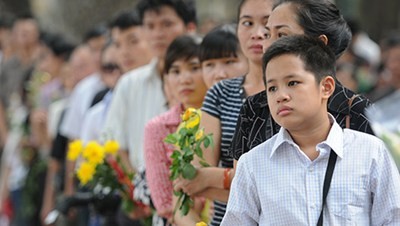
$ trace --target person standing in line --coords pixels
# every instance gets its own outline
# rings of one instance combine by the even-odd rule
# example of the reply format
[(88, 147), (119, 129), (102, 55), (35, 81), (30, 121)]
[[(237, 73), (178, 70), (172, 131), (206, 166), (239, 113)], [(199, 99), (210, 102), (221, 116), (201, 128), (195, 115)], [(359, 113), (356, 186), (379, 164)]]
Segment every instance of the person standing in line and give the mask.
[[(346, 22), (340, 12), (334, 4), (327, 0), (280, 0), (273, 6), (273, 10), (266, 26), (267, 30), (263, 45), (265, 51), (275, 41), (282, 37), (297, 34), (302, 34), (314, 37), (320, 37), (333, 51), (338, 58), (348, 46), (351, 39), (351, 33)], [(262, 92), (248, 98), (240, 110), (240, 116), (236, 124), (235, 134), (231, 142), (230, 153), (236, 163), (242, 154), (247, 152), (274, 135), (279, 132), (279, 126), (273, 119), (268, 108), (267, 95), (264, 89)], [(336, 81), (336, 87), (334, 93), (328, 101), (328, 111), (333, 115), (340, 126), (344, 128), (346, 127), (371, 134), (373, 133), (364, 111), (371, 103), (368, 99), (361, 95), (357, 95)]]
[(273, 118), (281, 127), (278, 133), (240, 158), (232, 186), (226, 214), (222, 222), (222, 226), (239, 225), (350, 225), (356, 224), (365, 225), (400, 225), (400, 175), (392, 157), (383, 142), (375, 136), (350, 129), (342, 129), (327, 109), (328, 99), (335, 91), (335, 56), (331, 49), (319, 38), (300, 35), (295, 35), (280, 39), (271, 45), (263, 57), (263, 67), (269, 108)]
[(167, 51), (165, 61), (164, 74), (165, 82), (170, 84), (175, 89), (171, 89), (171, 93), (179, 102), (168, 111), (152, 119), (146, 124), (144, 137), (145, 141), (144, 146), (145, 150), (146, 172), (146, 177), (151, 193), (151, 197), (158, 214), (165, 219), (165, 224), (167, 224), (167, 220), (178, 225), (193, 225), (200, 220), (199, 213), (188, 213), (195, 218), (193, 222), (187, 221), (186, 217), (172, 216), (175, 202), (173, 200), (173, 188), (172, 183), (169, 179), (169, 168), (171, 164), (170, 156), (174, 149), (171, 145), (165, 143), (164, 140), (167, 135), (176, 131), (181, 121), (181, 116), (187, 108), (200, 108), (204, 98), (207, 88), (204, 82), (199, 57), (199, 41), (196, 37), (186, 36), (180, 36), (172, 42)]
[(224, 79), (234, 78), (244, 75), (248, 70), (248, 62), (241, 49), (237, 34), (237, 28), (236, 24), (224, 24), (215, 28), (205, 35), (201, 43), (199, 56), (202, 68), (203, 76), (205, 82), (208, 88), (209, 89), (218, 82)]
[(204, 156), (206, 160), (211, 166), (198, 169), (196, 177), (192, 180), (180, 180), (175, 183), (175, 190), (182, 190), (186, 193), (193, 196), (203, 196), (214, 201), (214, 212), (211, 225), (219, 225), (225, 213), (226, 203), (228, 199), (230, 182), (230, 172), (233, 167), (233, 159), (229, 154), (228, 149), (230, 145), (234, 131), (234, 126), (239, 114), (240, 108), (247, 96), (256, 94), (264, 89), (262, 74), (261, 60), (263, 52), (262, 46), (264, 39), (265, 31), (265, 25), (268, 20), (272, 5), (272, 1), (268, 0), (243, 0), (239, 6), (237, 33), (241, 49), (248, 62), (248, 70), (245, 75), (235, 78), (220, 81), (208, 91), (202, 106), (202, 116), (200, 127), (205, 127), (205, 134), (212, 133), (215, 144), (213, 149), (209, 148), (204, 151)]
[[(103, 132), (107, 139), (112, 138), (119, 142), (120, 147), (119, 153), (128, 169), (136, 173), (135, 182), (135, 198), (150, 206), (150, 192), (147, 187), (144, 171), (145, 167), (143, 143), (144, 129), (146, 123), (152, 118), (166, 111), (167, 109), (167, 101), (164, 93), (162, 81), (162, 74), (166, 50), (172, 41), (177, 37), (184, 34), (194, 33), (196, 29), (196, 14), (193, 2), (189, 1), (178, 0), (174, 1), (170, 0), (161, 1), (149, 0), (143, 0), (138, 3), (137, 7), (147, 40), (155, 58), (148, 64), (136, 69), (127, 75), (122, 77), (114, 90), (108, 115), (107, 115)], [(131, 218), (137, 219), (149, 215), (149, 211), (138, 210), (131, 214)]]

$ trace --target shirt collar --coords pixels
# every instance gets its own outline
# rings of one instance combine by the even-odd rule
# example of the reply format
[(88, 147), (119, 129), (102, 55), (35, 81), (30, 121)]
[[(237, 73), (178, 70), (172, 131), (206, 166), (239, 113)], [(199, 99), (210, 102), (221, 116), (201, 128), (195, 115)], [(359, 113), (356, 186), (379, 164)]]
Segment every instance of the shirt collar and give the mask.
[[(328, 116), (330, 121), (332, 125), (327, 137), (327, 139), (316, 146), (326, 146), (330, 147), (333, 151), (335, 151), (337, 155), (341, 158), (343, 157), (343, 130), (335, 120), (333, 116), (332, 115), (328, 113)], [(291, 137), (287, 130), (282, 127), (281, 127), (277, 135), (276, 134), (276, 139), (273, 145), (270, 157), (271, 158), (277, 150), (278, 149), (285, 143), (287, 143), (291, 145), (297, 146)]]
[(169, 113), (169, 117), (166, 117), (165, 120), (165, 125), (169, 125), (173, 126), (178, 125), (181, 121), (181, 115), (183, 111), (184, 108), (182, 104), (177, 104), (170, 109)]

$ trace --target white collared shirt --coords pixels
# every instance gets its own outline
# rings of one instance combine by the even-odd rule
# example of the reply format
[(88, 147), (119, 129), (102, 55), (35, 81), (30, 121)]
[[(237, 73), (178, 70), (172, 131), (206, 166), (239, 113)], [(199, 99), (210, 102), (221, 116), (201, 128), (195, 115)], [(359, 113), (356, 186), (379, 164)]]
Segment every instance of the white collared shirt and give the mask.
[(140, 168), (145, 165), (143, 152), (144, 134), (144, 126), (150, 119), (168, 110), (164, 94), (161, 77), (157, 70), (157, 60), (153, 59), (149, 64), (133, 70), (124, 75), (119, 81), (113, 92), (113, 96), (108, 113), (106, 118), (104, 130), (102, 136), (108, 139), (113, 138), (119, 142), (121, 149), (128, 150), (131, 164), (136, 168)]
[(60, 130), (61, 134), (71, 139), (80, 139), (81, 131), (86, 112), (89, 109), (95, 95), (101, 90), (105, 88), (105, 86), (100, 77), (99, 73), (94, 73), (85, 78), (78, 83), (74, 88), (68, 101), (68, 107), (63, 121), (62, 122)]
[[(331, 148), (338, 156), (325, 208), (324, 207), (323, 225), (400, 225), (400, 176), (394, 162), (382, 141), (373, 136), (353, 130), (343, 129), (335, 122), (334, 122), (326, 140), (317, 145), (316, 149), (321, 153), (313, 162), (298, 148), (287, 131), (283, 128), (273, 137), (242, 156), (239, 161), (231, 189), (226, 214), (221, 225), (225, 226), (238, 225), (316, 225), (321, 211), (322, 203), (322, 189), (329, 156)], [(330, 114), (331, 122), (334, 118)]]

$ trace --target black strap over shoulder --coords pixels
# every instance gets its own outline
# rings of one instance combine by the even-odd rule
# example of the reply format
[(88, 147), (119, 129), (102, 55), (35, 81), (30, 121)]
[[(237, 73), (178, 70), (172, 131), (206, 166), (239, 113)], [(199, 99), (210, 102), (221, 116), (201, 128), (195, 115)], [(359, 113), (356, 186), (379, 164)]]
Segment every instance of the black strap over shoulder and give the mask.
[(329, 157), (328, 164), (324, 180), (323, 191), (323, 195), (321, 212), (318, 221), (317, 226), (322, 226), (323, 224), (323, 210), (326, 203), (326, 200), (327, 196), (330, 186), (332, 180), (332, 176), (334, 171), (337, 158), (337, 154), (331, 149), (330, 155)]

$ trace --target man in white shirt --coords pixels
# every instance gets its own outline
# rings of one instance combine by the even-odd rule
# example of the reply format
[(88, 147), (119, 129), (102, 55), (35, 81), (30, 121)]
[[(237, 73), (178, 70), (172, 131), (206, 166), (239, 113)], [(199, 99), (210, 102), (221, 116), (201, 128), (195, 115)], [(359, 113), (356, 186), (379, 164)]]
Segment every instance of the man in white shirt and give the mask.
[(279, 39), (267, 51), (263, 58), (263, 64), (269, 108), (273, 119), (282, 126), (280, 132), (240, 158), (231, 189), (226, 213), (222, 225), (360, 225), (400, 225), (400, 175), (383, 142), (376, 137), (349, 129), (341, 129), (332, 116), (327, 111), (327, 100), (332, 94), (335, 87), (335, 56), (321, 40), (303, 36), (291, 36)]
[(167, 101), (164, 95), (161, 71), (162, 71), (165, 52), (170, 43), (178, 36), (194, 31), (196, 27), (195, 22), (195, 9), (186, 1), (154, 1), (143, 0), (138, 5), (138, 9), (150, 47), (156, 57), (148, 64), (132, 71), (121, 78), (116, 87), (113, 93), (113, 97), (107, 117), (104, 131), (105, 137), (117, 139), (121, 147), (120, 154), (130, 160), (127, 164), (132, 170), (136, 170), (144, 165), (143, 144), (143, 139), (144, 127), (147, 121), (159, 114), (167, 110)]

